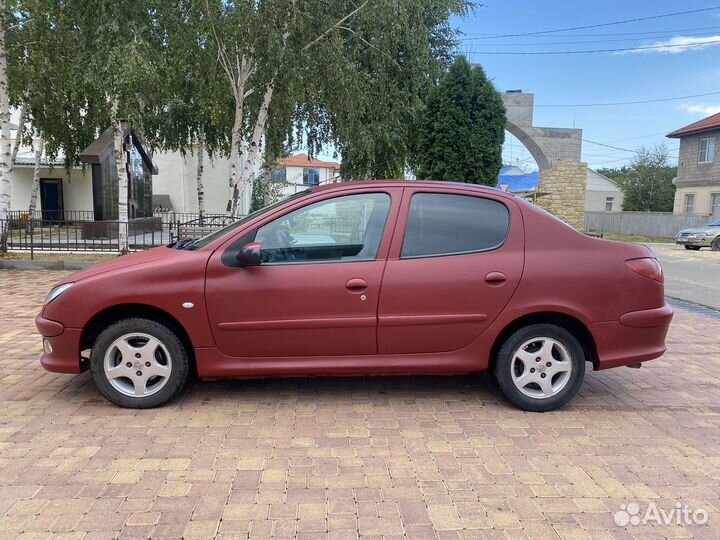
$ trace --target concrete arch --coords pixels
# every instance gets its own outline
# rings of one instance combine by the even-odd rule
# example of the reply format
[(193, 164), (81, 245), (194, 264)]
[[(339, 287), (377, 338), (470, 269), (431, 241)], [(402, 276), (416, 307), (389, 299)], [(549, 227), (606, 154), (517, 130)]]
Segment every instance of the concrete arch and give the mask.
[(538, 166), (540, 171), (542, 171), (550, 168), (550, 161), (545, 154), (539, 145), (529, 133), (509, 120), (507, 120), (505, 129), (519, 140), (525, 147), (535, 160)]

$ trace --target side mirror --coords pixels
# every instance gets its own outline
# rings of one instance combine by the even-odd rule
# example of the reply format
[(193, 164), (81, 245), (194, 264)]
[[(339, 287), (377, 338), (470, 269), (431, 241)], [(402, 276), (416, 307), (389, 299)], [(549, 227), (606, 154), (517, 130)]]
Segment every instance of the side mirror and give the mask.
[(261, 243), (253, 242), (245, 245), (238, 253), (236, 257), (237, 262), (244, 266), (257, 266), (261, 265), (261, 250), (262, 246)]

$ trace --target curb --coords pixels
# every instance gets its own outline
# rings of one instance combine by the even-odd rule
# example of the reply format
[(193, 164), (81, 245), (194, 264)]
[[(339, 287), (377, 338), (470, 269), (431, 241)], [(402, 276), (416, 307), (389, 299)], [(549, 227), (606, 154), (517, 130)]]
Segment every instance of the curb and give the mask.
[(89, 261), (41, 261), (19, 260), (0, 260), (0, 269), (47, 270), (80, 270), (91, 266), (98, 263)]

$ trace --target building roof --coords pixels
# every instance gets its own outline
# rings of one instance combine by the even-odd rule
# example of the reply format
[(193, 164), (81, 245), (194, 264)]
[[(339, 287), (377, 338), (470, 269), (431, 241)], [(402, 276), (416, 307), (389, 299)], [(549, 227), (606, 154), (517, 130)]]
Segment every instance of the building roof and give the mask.
[(678, 138), (689, 135), (714, 130), (720, 130), (720, 113), (718, 113), (667, 134), (667, 137), (672, 138)]
[(301, 167), (309, 167), (326, 168), (338, 170), (341, 168), (341, 164), (337, 162), (326, 161), (310, 158), (306, 153), (301, 153), (289, 157), (278, 160), (278, 165)]
[(539, 174), (537, 171), (529, 173), (525, 173), (520, 169), (516, 167), (507, 167), (500, 170), (498, 177), (498, 186), (504, 190), (512, 193), (521, 192), (534, 191), (537, 187)]
[[(104, 159), (114, 151), (114, 129), (111, 125), (96, 139), (86, 148), (80, 153), (79, 158), (82, 163), (95, 164), (102, 163)], [(130, 135), (132, 139), (133, 144), (138, 151), (141, 157), (152, 174), (158, 174), (158, 168), (152, 161), (151, 157), (139, 133), (132, 129), (128, 129), (122, 136)]]

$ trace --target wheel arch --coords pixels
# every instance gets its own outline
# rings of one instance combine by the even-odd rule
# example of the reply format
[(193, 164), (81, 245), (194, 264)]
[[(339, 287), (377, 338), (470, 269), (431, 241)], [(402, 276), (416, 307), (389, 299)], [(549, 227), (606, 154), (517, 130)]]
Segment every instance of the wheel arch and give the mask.
[(191, 370), (196, 373), (195, 357), (191, 339), (182, 324), (173, 316), (164, 310), (148, 304), (133, 303), (116, 305), (105, 309), (95, 314), (85, 325), (82, 331), (80, 342), (80, 352), (91, 348), (100, 333), (111, 324), (127, 318), (143, 318), (150, 319), (165, 325), (176, 332), (181, 341), (186, 347), (191, 363)]
[(576, 317), (565, 313), (554, 311), (540, 311), (521, 316), (508, 323), (497, 336), (492, 347), (490, 357), (490, 369), (493, 370), (499, 350), (505, 341), (515, 332), (521, 328), (533, 324), (545, 323), (557, 325), (571, 332), (579, 341), (585, 353), (586, 360), (592, 362), (594, 370), (598, 368), (598, 356), (596, 343), (592, 334), (584, 323)]

